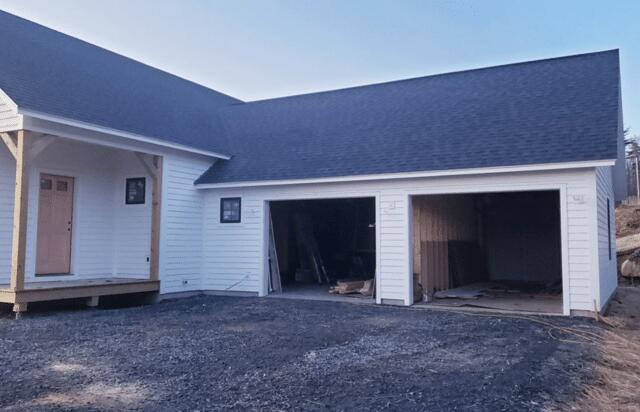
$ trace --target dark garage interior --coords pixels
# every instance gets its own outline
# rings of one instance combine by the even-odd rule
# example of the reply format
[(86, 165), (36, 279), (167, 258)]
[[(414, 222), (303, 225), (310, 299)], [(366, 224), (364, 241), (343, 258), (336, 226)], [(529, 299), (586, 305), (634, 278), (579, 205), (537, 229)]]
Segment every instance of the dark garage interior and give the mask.
[(271, 222), (270, 259), (270, 292), (278, 292), (306, 294), (329, 294), (368, 297), (373, 297), (376, 266), (375, 223), (375, 198), (352, 198), (347, 199), (294, 200), (290, 201), (270, 201)]
[(558, 191), (532, 191), (522, 192), (413, 196), (413, 256), (415, 300), (423, 299), (430, 304), (456, 306), (471, 306), (497, 309), (552, 313), (562, 313), (562, 270), (559, 195)]

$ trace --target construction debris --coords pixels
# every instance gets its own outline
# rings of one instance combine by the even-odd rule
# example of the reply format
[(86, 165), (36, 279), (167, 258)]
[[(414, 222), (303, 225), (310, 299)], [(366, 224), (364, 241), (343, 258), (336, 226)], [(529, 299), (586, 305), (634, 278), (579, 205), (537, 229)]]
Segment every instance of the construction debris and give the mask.
[(374, 279), (364, 281), (363, 287), (359, 290), (360, 295), (361, 294), (367, 296), (372, 296), (374, 295), (375, 287), (375, 283)]
[(336, 286), (334, 286), (329, 289), (329, 293), (334, 294), (338, 294), (342, 295), (347, 294), (353, 294), (358, 293), (367, 296), (373, 296), (375, 288), (375, 283), (373, 278), (368, 280), (339, 280)]
[(481, 297), (497, 293), (518, 293), (521, 291), (513, 288), (512, 288), (507, 285), (499, 283), (475, 283), (463, 286), (456, 288), (434, 292), (434, 297), (441, 299), (445, 298), (458, 299), (477, 299)]

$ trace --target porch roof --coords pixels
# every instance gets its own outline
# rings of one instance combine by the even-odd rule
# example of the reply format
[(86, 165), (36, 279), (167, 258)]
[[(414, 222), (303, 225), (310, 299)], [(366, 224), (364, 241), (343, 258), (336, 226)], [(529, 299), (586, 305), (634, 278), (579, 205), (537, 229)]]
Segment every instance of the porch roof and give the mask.
[(216, 112), (221, 107), (242, 103), (237, 99), (45, 27), (0, 10), (0, 61), (4, 62), (0, 71), (0, 87), (18, 107), (20, 112), (45, 114), (155, 139), (214, 153), (227, 153)]

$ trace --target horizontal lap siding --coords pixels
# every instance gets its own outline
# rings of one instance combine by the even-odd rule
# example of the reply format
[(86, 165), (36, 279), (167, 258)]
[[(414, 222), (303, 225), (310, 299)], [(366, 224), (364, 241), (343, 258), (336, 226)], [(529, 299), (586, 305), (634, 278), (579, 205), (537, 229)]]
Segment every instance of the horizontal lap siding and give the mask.
[(206, 203), (204, 253), (204, 288), (212, 290), (242, 292), (259, 292), (261, 284), (261, 278), (263, 270), (262, 263), (264, 209), (261, 200), (250, 195), (242, 195), (241, 208), (241, 223), (220, 223), (220, 199), (215, 197), (207, 196)]
[(9, 98), (0, 89), (0, 132), (4, 131), (8, 131), (17, 130), (20, 126), (21, 122), (20, 117), (17, 113), (17, 108)]
[[(233, 189), (206, 189), (204, 234), (203, 289), (259, 292), (265, 275), (263, 204), (269, 200), (363, 197), (378, 197), (378, 227), (379, 247), (378, 266), (381, 298), (392, 300), (403, 300), (407, 298), (410, 283), (409, 248), (408, 197), (415, 194), (476, 192), (481, 191), (533, 190), (541, 186), (560, 185), (566, 187), (566, 199), (561, 199), (567, 207), (568, 267), (570, 308), (575, 309), (592, 309), (593, 289), (591, 282), (595, 273), (591, 258), (590, 246), (593, 242), (591, 208), (595, 202), (593, 198), (593, 169), (572, 171), (502, 174), (468, 177), (449, 177), (370, 182), (332, 183)], [(219, 224), (219, 203), (221, 197), (242, 197), (242, 222), (238, 224)]]
[(29, 182), (29, 201), (26, 270), (26, 278), (30, 281), (44, 281), (52, 279), (45, 277), (34, 277), (37, 245), (37, 228), (39, 181), (40, 172), (74, 177), (74, 192), (72, 244), (72, 272), (79, 278), (93, 278), (113, 275), (114, 264), (113, 249), (115, 218), (113, 199), (114, 180), (113, 171), (117, 164), (114, 159), (115, 152), (109, 149), (73, 143), (69, 141), (56, 140), (39, 156), (33, 162)]
[[(148, 260), (150, 256), (151, 230), (151, 209), (153, 180), (146, 172), (140, 160), (131, 152), (124, 152), (119, 154), (117, 167), (115, 171), (114, 182), (114, 202), (116, 213), (115, 240), (115, 275), (119, 277), (130, 277), (145, 278), (149, 276), (150, 264)], [(125, 200), (126, 178), (139, 178), (140, 176), (146, 178), (146, 184), (145, 203), (137, 205), (127, 205)]]
[(160, 259), (160, 269), (161, 293), (169, 293), (202, 290), (203, 212), (203, 193), (195, 189), (193, 182), (212, 165), (212, 161), (203, 157), (173, 154), (169, 154), (164, 157), (161, 240)]
[(593, 284), (594, 268), (592, 264), (592, 223), (590, 217), (594, 202), (592, 195), (592, 179), (588, 176), (582, 180), (574, 181), (567, 185), (567, 223), (569, 274), (569, 297), (572, 310), (593, 310), (593, 305)]
[[(608, 167), (597, 167), (596, 172), (597, 204), (597, 219), (599, 275), (598, 277), (599, 285), (599, 300), (601, 308), (609, 299), (617, 287), (617, 273), (615, 239), (615, 207), (612, 172), (612, 168)], [(607, 214), (607, 199), (610, 201), (609, 216)], [(611, 251), (608, 247), (611, 240)]]
[(13, 213), (15, 178), (15, 161), (10, 153), (4, 144), (0, 142), (0, 283), (8, 283), (10, 278), (12, 238)]
[[(8, 283), (10, 278), (12, 238), (13, 212), (13, 205), (15, 181), (15, 160), (4, 144), (0, 140), (0, 283)], [(8, 131), (15, 130), (20, 126), (20, 122), (16, 107), (4, 93), (0, 89), (0, 131)]]
[(391, 190), (383, 190), (380, 195), (380, 219), (378, 223), (380, 228), (378, 233), (380, 237), (380, 255), (377, 259), (380, 263), (379, 274), (381, 298), (389, 300), (405, 300), (407, 296), (407, 272), (409, 267), (407, 258), (409, 249), (408, 222), (408, 196), (401, 191)]

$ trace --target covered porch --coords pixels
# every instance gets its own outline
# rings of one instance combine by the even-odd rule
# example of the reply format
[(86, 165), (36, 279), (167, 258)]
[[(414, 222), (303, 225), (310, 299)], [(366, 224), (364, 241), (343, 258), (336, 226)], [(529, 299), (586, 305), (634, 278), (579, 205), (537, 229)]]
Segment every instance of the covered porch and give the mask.
[(87, 299), (88, 306), (97, 306), (100, 296), (160, 291), (159, 260), (163, 161), (160, 155), (95, 140), (89, 141), (26, 130), (0, 133), (4, 145), (0, 143), (0, 303), (11, 304), (17, 314), (26, 311), (29, 303), (67, 299)]

